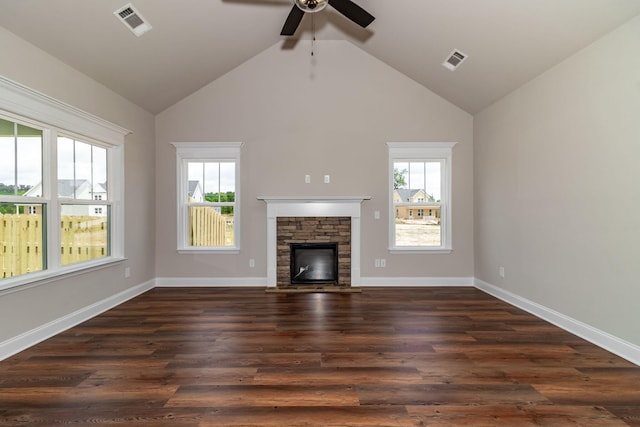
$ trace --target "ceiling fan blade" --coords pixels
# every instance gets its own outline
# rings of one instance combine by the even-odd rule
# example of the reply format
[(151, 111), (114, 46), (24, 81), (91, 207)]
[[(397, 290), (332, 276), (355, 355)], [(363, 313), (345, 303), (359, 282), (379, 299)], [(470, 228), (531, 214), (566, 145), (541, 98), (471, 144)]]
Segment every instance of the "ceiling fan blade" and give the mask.
[(281, 32), (281, 36), (292, 36), (295, 32), (305, 12), (298, 7), (294, 4), (286, 20)]
[(359, 25), (364, 28), (368, 26), (375, 18), (373, 16), (356, 4), (349, 0), (328, 0), (329, 4), (339, 12), (346, 17)]

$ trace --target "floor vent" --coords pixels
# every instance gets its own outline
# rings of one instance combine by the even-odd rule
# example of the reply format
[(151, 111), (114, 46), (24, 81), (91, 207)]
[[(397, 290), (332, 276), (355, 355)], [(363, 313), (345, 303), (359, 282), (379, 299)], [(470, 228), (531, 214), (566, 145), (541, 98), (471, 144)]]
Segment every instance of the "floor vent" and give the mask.
[(138, 37), (150, 30), (152, 27), (142, 16), (134, 7), (131, 3), (130, 3), (113, 12), (124, 24), (128, 28)]
[(452, 71), (458, 68), (463, 61), (467, 59), (467, 55), (456, 49), (454, 49), (448, 57), (442, 64), (443, 66)]

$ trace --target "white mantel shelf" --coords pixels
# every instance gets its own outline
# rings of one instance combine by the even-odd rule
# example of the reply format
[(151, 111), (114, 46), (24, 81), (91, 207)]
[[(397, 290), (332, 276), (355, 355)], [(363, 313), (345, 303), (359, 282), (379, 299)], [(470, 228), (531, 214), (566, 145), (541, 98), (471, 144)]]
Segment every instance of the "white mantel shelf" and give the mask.
[(257, 200), (263, 200), (267, 205), (267, 286), (276, 287), (277, 261), (276, 257), (277, 247), (277, 217), (333, 217), (347, 216), (351, 218), (351, 286), (360, 286), (360, 229), (361, 205), (363, 201), (370, 200), (371, 196), (258, 196)]
[(341, 203), (358, 202), (360, 203), (365, 200), (370, 200), (372, 196), (258, 196), (257, 199), (262, 200), (268, 203), (286, 203), (290, 202), (305, 203), (316, 203), (314, 202), (323, 203), (330, 202)]

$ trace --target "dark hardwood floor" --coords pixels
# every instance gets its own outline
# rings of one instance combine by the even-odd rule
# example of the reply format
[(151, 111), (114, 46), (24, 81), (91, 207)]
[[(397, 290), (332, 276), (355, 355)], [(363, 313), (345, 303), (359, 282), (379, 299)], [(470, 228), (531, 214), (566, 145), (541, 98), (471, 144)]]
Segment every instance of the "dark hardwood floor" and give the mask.
[(178, 289), (158, 288), (0, 363), (0, 426), (102, 425), (119, 426), (609, 426), (640, 425), (640, 368), (591, 344), (473, 288), (442, 288), (366, 289), (360, 294), (278, 294), (250, 288), (202, 288)]

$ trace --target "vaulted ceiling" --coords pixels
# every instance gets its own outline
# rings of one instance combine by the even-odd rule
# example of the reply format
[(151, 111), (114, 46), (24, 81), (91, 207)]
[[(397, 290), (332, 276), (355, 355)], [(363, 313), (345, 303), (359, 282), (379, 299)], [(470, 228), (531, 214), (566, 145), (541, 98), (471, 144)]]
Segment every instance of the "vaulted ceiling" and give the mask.
[[(640, 13), (640, 0), (354, 0), (377, 19), (366, 29), (360, 28), (331, 7), (313, 15), (307, 14), (293, 37), (281, 37), (280, 32), (294, 0), (0, 0), (0, 25), (118, 93), (152, 113), (158, 113), (276, 43), (281, 43), (281, 49), (307, 49), (309, 45), (295, 42), (314, 37), (318, 40), (346, 40), (350, 42), (463, 109), (473, 114)], [(153, 28), (139, 38), (135, 36), (113, 13), (130, 2)], [(455, 71), (449, 71), (441, 65), (454, 48), (468, 54), (468, 59)]]

